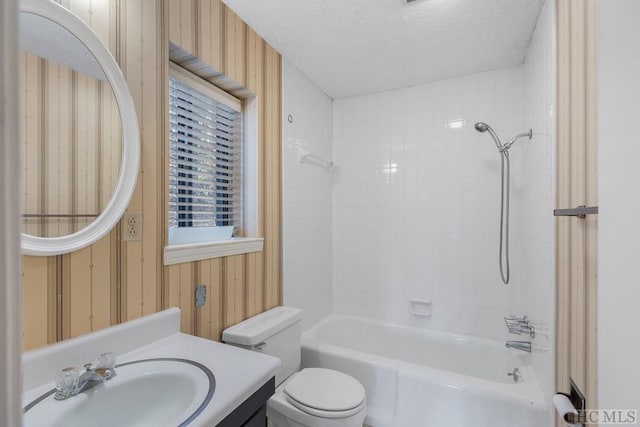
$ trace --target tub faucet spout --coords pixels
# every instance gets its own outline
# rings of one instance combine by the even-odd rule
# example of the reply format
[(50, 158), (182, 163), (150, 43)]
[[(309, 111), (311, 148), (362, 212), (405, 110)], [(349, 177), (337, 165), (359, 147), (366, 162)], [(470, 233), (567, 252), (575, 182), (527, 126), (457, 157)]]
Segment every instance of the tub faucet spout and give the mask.
[(505, 345), (507, 348), (511, 348), (531, 353), (531, 342), (529, 341), (507, 341)]

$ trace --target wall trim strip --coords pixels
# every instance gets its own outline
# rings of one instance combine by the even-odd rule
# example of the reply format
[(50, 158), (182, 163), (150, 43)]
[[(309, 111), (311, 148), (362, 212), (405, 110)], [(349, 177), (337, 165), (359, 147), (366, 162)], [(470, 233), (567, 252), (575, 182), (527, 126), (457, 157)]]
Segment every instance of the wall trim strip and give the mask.
[(0, 94), (0, 175), (0, 192), (4, 195), (0, 200), (0, 208), (2, 212), (0, 223), (0, 385), (0, 425), (11, 426), (21, 425), (21, 355), (22, 347), (21, 332), (21, 269), (19, 224), (20, 206), (19, 194), (20, 184), (19, 179), (20, 151), (17, 147), (19, 139), (18, 118), (19, 111), (18, 74), (18, 44), (17, 35), (18, 10), (17, 1), (8, 1), (0, 2)]

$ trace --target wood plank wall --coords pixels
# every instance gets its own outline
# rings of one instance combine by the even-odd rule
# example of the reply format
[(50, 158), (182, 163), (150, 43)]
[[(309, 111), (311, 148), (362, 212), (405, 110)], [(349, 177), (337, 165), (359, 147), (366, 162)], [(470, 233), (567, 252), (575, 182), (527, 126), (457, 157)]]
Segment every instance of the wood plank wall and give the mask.
[[(219, 0), (199, 0), (126, 2), (121, 0), (98, 1), (60, 0), (62, 5), (69, 8), (95, 30), (111, 50), (123, 71), (134, 100), (141, 130), (142, 160), (138, 183), (128, 211), (143, 213), (142, 241), (122, 242), (120, 225), (99, 242), (81, 251), (57, 257), (24, 257), (23, 276), (24, 304), (24, 344), (26, 351), (174, 306), (182, 308), (182, 331), (219, 341), (222, 329), (279, 304), (281, 300), (281, 171), (280, 159), (281, 93), (281, 56)], [(259, 223), (255, 234), (265, 237), (264, 251), (163, 267), (162, 255), (167, 233), (166, 221), (167, 127), (169, 40), (175, 52), (209, 73), (200, 75), (242, 98), (256, 98), (258, 107)], [(207, 285), (207, 304), (197, 310), (193, 305), (196, 284)]]
[[(23, 195), (24, 211), (29, 214), (97, 214), (105, 208), (116, 187), (121, 162), (122, 132), (117, 104), (112, 90), (107, 82), (23, 51), (20, 56), (21, 88), (21, 102), (22, 155), (25, 160), (23, 172), (24, 191)], [(83, 228), (92, 221), (89, 217), (66, 218), (62, 217), (38, 218), (24, 218), (26, 233), (43, 237), (55, 237), (69, 234)]]
[[(596, 50), (596, 0), (557, 0), (558, 45), (557, 54), (557, 97), (558, 101), (557, 116), (557, 189), (556, 204), (558, 208), (570, 208), (582, 205), (597, 206), (597, 149)], [(556, 389), (563, 392), (569, 392), (569, 378), (573, 379), (587, 398), (587, 408), (597, 408), (596, 357), (597, 215), (590, 215), (583, 219), (572, 217), (558, 217), (556, 239), (557, 322), (556, 329)], [(564, 425), (558, 416), (557, 425)]]

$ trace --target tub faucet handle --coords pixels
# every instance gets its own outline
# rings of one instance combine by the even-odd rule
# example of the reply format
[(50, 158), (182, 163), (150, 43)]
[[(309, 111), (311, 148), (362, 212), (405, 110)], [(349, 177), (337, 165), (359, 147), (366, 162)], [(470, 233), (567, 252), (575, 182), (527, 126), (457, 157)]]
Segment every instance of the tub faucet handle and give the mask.
[(520, 372), (518, 368), (515, 368), (512, 372), (508, 372), (507, 375), (513, 377), (513, 381), (517, 383), (521, 377), (520, 374)]
[(508, 316), (504, 316), (504, 320), (507, 325), (514, 324), (519, 324), (526, 325), (530, 324), (530, 322), (527, 316), (523, 316), (507, 315)]

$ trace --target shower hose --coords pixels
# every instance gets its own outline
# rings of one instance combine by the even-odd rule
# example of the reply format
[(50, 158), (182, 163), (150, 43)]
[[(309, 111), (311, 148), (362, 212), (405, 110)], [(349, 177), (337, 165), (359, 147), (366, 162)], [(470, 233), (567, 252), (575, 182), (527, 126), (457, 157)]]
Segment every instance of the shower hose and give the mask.
[(500, 272), (503, 283), (508, 285), (510, 277), (509, 256), (509, 203), (510, 199), (509, 195), (510, 183), (510, 167), (508, 150), (505, 149), (500, 151), (501, 153), (501, 197), (500, 230), (499, 259)]

